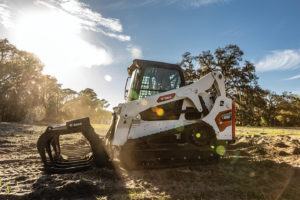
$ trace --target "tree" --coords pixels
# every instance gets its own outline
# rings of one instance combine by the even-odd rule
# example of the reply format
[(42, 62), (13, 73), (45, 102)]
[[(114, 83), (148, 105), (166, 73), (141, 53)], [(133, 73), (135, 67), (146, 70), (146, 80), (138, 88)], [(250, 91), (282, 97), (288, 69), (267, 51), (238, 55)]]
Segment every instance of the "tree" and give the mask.
[(0, 121), (19, 121), (24, 120), (29, 122), (38, 121), (42, 121), (57, 122), (66, 119), (72, 119), (77, 116), (85, 117), (89, 116), (95, 119), (100, 119), (99, 115), (110, 104), (104, 99), (98, 99), (97, 95), (92, 89), (88, 88), (77, 93), (76, 91), (69, 89), (62, 89), (61, 84), (59, 84), (55, 78), (49, 75), (43, 75), (42, 72), (44, 65), (34, 54), (19, 50), (6, 39), (0, 41)]
[(237, 45), (228, 45), (223, 48), (217, 48), (213, 54), (209, 51), (204, 51), (197, 56), (192, 56), (188, 51), (182, 55), (182, 60), (180, 64), (183, 69), (186, 80), (193, 80), (198, 79), (211, 71), (218, 70), (223, 73), (225, 80), (225, 86), (228, 97), (229, 96), (237, 103), (237, 122), (242, 125), (251, 124), (258, 124), (259, 119), (253, 119), (264, 104), (261, 95), (264, 95), (264, 91), (257, 85), (257, 80), (258, 78), (255, 73), (255, 66), (251, 62), (247, 61), (243, 62), (242, 56), (244, 54)]
[(9, 43), (6, 39), (0, 41), (0, 83), (0, 100), (1, 104), (0, 105), (1, 119), (7, 121), (15, 121), (21, 120), (23, 116), (25, 116), (28, 110), (33, 106), (35, 98), (33, 94), (36, 90), (36, 83), (41, 74), (43, 68), (43, 64), (41, 62), (34, 54), (19, 50), (14, 46)]

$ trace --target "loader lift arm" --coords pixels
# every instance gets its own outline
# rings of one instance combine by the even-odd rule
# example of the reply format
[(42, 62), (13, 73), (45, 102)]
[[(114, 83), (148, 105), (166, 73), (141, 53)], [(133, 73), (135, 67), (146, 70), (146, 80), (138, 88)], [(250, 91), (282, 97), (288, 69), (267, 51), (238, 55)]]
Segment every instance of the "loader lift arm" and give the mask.
[[(209, 73), (197, 81), (192, 84), (184, 86), (180, 88), (171, 90), (161, 93), (155, 95), (149, 96), (144, 99), (129, 102), (123, 106), (121, 113), (129, 117), (135, 117), (139, 113), (151, 107), (161, 105), (170, 102), (187, 98), (192, 101), (199, 112), (202, 112), (202, 107), (199, 101), (199, 95), (209, 89), (215, 84), (218, 86), (214, 88), (216, 88), (220, 96), (226, 96), (225, 88), (224, 83), (224, 78), (222, 74), (218, 71), (214, 71)], [(161, 100), (159, 98), (170, 95), (170, 97), (172, 93), (173, 94), (172, 98), (168, 98)], [(143, 105), (143, 100), (147, 100), (147, 106)]]
[[(194, 105), (198, 112), (203, 112), (205, 108), (202, 107), (199, 97), (202, 94), (206, 93), (206, 91), (213, 87), (217, 90), (217, 98), (214, 107), (219, 108), (220, 102), (224, 101), (226, 105), (223, 107), (231, 107), (231, 99), (230, 101), (226, 98), (226, 94), (224, 82), (224, 77), (220, 71), (214, 71), (209, 73), (200, 79), (189, 85), (186, 85), (182, 87), (164, 92), (150, 96), (145, 97), (144, 99), (136, 100), (127, 102), (126, 104), (122, 105), (122, 109), (119, 109), (119, 111), (115, 111), (119, 114), (116, 124), (117, 129), (119, 130), (114, 137), (118, 139), (112, 141), (112, 145), (123, 145), (127, 141), (129, 133), (130, 128), (133, 120), (136, 120), (137, 116), (142, 112), (153, 107), (159, 106), (168, 103), (176, 101), (185, 99), (189, 99)], [(203, 120), (204, 122), (208, 118), (213, 124), (211, 125), (215, 131), (219, 131), (218, 130), (217, 124), (211, 120), (216, 117), (217, 112), (210, 112)], [(146, 106), (144, 103), (146, 100)]]

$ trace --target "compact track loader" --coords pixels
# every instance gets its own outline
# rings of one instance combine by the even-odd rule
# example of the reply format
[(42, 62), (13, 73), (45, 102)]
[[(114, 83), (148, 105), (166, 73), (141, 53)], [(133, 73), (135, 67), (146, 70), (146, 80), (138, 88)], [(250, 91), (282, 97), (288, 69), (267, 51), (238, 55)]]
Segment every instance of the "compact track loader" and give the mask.
[[(122, 166), (129, 169), (169, 167), (194, 164), (216, 159), (224, 153), (224, 145), (235, 140), (235, 106), (231, 99), (226, 97), (224, 77), (220, 71), (214, 71), (189, 84), (185, 82), (183, 71), (178, 65), (144, 60), (134, 60), (132, 65), (128, 69), (130, 83), (127, 88), (128, 78), (125, 87), (125, 95), (126, 101), (113, 108), (113, 117), (111, 126), (104, 138), (99, 138), (90, 123), (89, 118), (79, 119), (67, 122), (66, 125), (49, 126), (38, 140), (37, 147), (45, 167), (46, 171), (59, 173), (76, 171), (86, 169), (92, 166), (103, 167), (112, 165), (112, 161), (118, 160)], [(90, 144), (91, 153), (86, 156), (76, 156), (76, 152), (82, 153), (80, 149), (76, 150), (74, 154), (65, 159), (62, 154), (59, 139), (61, 135), (81, 132)]]

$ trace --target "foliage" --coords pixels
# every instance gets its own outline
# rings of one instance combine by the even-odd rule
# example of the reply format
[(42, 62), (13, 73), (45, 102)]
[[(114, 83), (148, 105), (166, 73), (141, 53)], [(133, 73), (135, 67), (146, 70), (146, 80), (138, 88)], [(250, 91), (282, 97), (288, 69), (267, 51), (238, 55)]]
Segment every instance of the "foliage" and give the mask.
[(100, 100), (95, 92), (89, 88), (83, 90), (78, 93), (68, 88), (64, 90), (54, 77), (42, 74), (43, 64), (34, 54), (19, 50), (6, 39), (3, 40), (0, 40), (0, 121), (26, 121), (30, 122), (39, 121), (57, 122), (76, 118), (89, 116), (94, 123), (99, 123), (103, 122), (111, 117), (111, 113), (105, 110), (109, 105), (105, 99)]
[(186, 80), (191, 81), (195, 80), (214, 70), (218, 70), (222, 72), (225, 78), (225, 82), (227, 95), (233, 99), (236, 104), (237, 109), (236, 118), (238, 125), (273, 126), (299, 126), (300, 122), (300, 100), (299, 96), (285, 92), (281, 96), (267, 90), (263, 90), (257, 83), (258, 78), (255, 73), (255, 68), (254, 64), (248, 61), (243, 61), (243, 53), (237, 45), (228, 45), (223, 48), (217, 48), (213, 54), (209, 51), (204, 51), (197, 56), (192, 56), (191, 53), (187, 52), (182, 55), (182, 61), (179, 63), (183, 69)]

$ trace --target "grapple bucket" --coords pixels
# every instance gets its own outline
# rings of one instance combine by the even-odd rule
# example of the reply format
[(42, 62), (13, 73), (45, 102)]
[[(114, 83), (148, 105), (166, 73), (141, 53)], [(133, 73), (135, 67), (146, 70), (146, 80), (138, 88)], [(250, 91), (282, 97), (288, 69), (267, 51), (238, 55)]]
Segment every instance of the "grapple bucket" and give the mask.
[[(39, 137), (37, 144), (37, 148), (43, 162), (44, 166), (46, 172), (55, 173), (66, 173), (89, 169), (93, 166), (100, 167), (104, 167), (109, 165), (109, 158), (104, 147), (103, 142), (96, 133), (90, 123), (89, 118), (84, 118), (80, 119), (74, 120), (68, 122), (64, 125), (52, 126), (47, 127), (46, 131)], [(61, 135), (73, 134), (76, 133), (81, 133), (87, 140), (90, 145), (91, 153), (84, 156), (81, 154), (87, 153), (85, 149), (81, 149), (76, 146), (68, 150), (68, 155), (66, 159), (64, 155), (63, 156), (61, 151), (60, 140), (59, 140)], [(79, 153), (81, 156), (78, 156)]]

